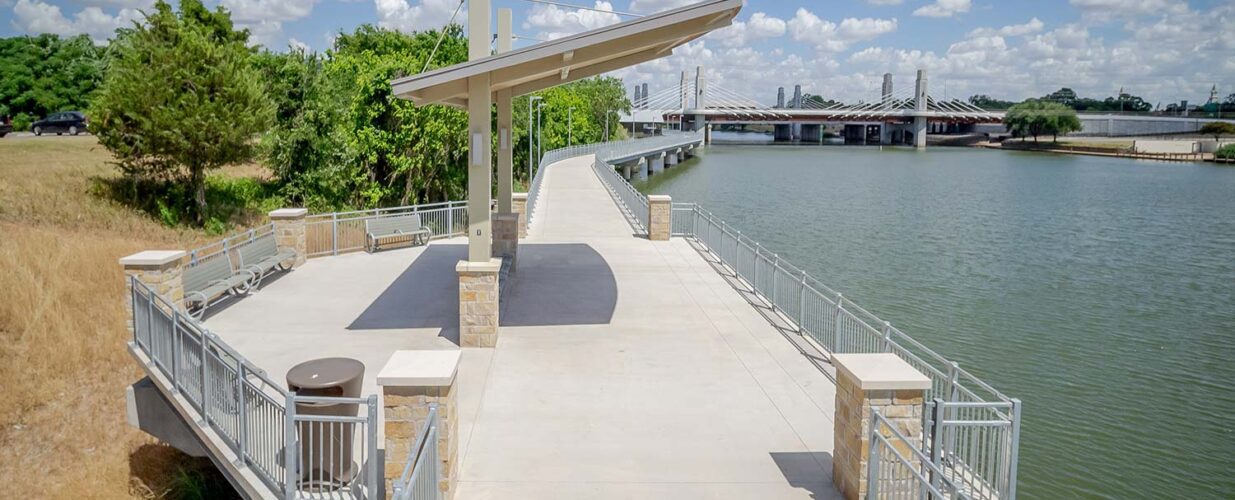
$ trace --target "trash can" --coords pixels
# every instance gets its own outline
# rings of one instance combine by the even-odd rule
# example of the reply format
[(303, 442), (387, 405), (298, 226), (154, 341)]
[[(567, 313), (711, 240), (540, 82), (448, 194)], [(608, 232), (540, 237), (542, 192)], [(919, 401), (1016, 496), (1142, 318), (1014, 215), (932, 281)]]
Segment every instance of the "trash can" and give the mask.
[[(352, 458), (354, 436), (356, 429), (356, 423), (309, 420), (298, 422), (301, 490), (332, 491), (351, 482), (358, 469)], [(303, 362), (290, 369), (287, 374), (287, 383), (290, 391), (295, 392), (297, 396), (340, 397), (356, 398), (360, 396), (364, 372), (364, 364), (357, 360), (348, 358), (323, 358)], [(304, 403), (296, 402), (296, 415), (313, 416), (356, 416), (358, 412), (358, 403)]]

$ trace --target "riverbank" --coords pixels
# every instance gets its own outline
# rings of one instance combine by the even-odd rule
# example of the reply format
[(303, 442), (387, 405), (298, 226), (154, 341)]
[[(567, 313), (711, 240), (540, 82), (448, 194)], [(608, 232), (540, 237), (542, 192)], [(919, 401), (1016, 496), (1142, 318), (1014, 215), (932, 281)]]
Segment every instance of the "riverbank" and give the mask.
[(1058, 143), (1028, 143), (1016, 141), (1006, 141), (1001, 143), (995, 142), (979, 142), (974, 146), (989, 149), (1054, 153), (1119, 158), (1154, 160), (1162, 161), (1211, 162), (1215, 161), (1214, 155), (1210, 153), (1172, 153), (1168, 152), (1158, 153), (1138, 152), (1132, 151), (1128, 148), (1100, 145), (1073, 145)]

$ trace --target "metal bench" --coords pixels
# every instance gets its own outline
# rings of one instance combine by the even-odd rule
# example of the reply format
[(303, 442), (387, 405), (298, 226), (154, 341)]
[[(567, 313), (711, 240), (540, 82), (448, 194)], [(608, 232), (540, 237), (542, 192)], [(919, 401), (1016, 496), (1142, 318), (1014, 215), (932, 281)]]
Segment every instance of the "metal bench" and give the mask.
[(366, 232), (366, 249), (370, 252), (377, 251), (381, 243), (387, 240), (409, 240), (413, 244), (425, 244), (432, 237), (432, 231), (422, 223), (419, 213), (389, 216), (370, 219), (365, 220)]
[(200, 319), (211, 302), (228, 293), (247, 293), (255, 277), (252, 273), (246, 270), (234, 271), (229, 253), (224, 251), (192, 263), (185, 271), (182, 279), (185, 293), (184, 297), (185, 307), (193, 317)]
[(295, 250), (278, 247), (273, 233), (267, 233), (248, 242), (238, 245), (237, 254), (239, 261), (239, 269), (249, 272), (254, 276), (250, 289), (259, 286), (264, 276), (274, 269), (286, 270), (285, 262), (297, 256)]

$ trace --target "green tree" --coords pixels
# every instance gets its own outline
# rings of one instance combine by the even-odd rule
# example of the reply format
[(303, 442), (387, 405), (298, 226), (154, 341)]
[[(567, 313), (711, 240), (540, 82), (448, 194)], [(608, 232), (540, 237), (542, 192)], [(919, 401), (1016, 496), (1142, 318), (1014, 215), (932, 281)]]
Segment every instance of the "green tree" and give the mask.
[(1023, 103), (1010, 107), (1005, 115), (1004, 123), (1008, 131), (1020, 137), (1032, 136), (1037, 143), (1039, 135), (1051, 134), (1057, 140), (1058, 135), (1080, 130), (1081, 124), (1074, 110), (1060, 103), (1037, 100), (1030, 100)]
[(1203, 126), (1198, 132), (1204, 135), (1212, 135), (1215, 139), (1215, 141), (1219, 140), (1222, 135), (1235, 135), (1235, 124), (1227, 122), (1210, 122)]
[(118, 36), (111, 47), (112, 52), (103, 83), (91, 104), (92, 125), (101, 143), (116, 156), (118, 166), (128, 176), (187, 179), (193, 194), (192, 214), (199, 225), (206, 222), (205, 174), (208, 170), (253, 159), (258, 145), (256, 138), (270, 123), (272, 107), (263, 87), (259, 73), (252, 63), (253, 53), (246, 45), (247, 32), (233, 30), (229, 14), (221, 7), (214, 11), (206, 10), (198, 0), (181, 0), (179, 13), (160, 0), (142, 22)]
[(0, 119), (11, 115), (19, 129), (27, 127), (30, 122), (60, 111), (84, 109), (102, 78), (102, 60), (104, 49), (95, 46), (87, 35), (65, 38), (50, 34), (0, 39)]

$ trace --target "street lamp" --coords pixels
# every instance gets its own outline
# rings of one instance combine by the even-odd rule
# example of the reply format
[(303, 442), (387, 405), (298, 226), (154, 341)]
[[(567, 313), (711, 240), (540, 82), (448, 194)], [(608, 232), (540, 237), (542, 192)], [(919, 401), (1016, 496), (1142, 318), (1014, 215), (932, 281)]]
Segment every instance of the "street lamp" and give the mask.
[(529, 187), (532, 181), (532, 173), (533, 165), (536, 160), (534, 158), (533, 132), (532, 125), (532, 106), (533, 102), (543, 99), (539, 96), (530, 96), (528, 103), (528, 126), (529, 146), (528, 169), (527, 167), (528, 176), (527, 180)]
[(536, 134), (537, 150), (537, 157), (543, 156), (542, 116), (542, 109), (545, 104), (542, 99), (537, 105), (537, 115), (536, 124), (537, 130)]

